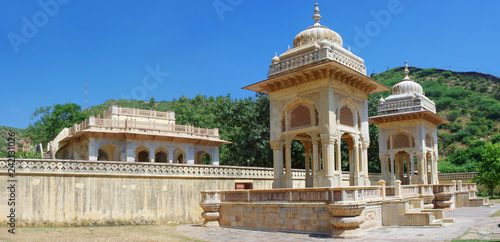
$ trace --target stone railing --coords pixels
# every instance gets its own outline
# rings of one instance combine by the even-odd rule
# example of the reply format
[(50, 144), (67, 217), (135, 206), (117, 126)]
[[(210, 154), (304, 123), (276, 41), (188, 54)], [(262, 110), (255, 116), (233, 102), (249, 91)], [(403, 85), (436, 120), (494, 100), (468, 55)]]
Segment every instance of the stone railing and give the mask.
[(400, 198), (413, 198), (426, 197), (433, 196), (434, 194), (434, 185), (428, 184), (430, 185), (424, 185), (420, 184), (416, 185), (401, 185), (400, 181), (396, 180), (394, 186), (385, 186), (386, 196), (392, 196)]
[[(222, 166), (206, 165), (184, 164), (171, 164), (149, 163), (132, 162), (88, 161), (61, 160), (53, 159), (16, 159), (15, 166), (16, 174), (66, 174), (105, 175), (145, 176), (163, 176), (186, 177), (204, 177), (227, 178), (273, 179), (274, 174), (272, 168), (243, 167), (235, 166)], [(0, 173), (7, 173), (8, 169), (8, 158), (0, 158)], [(293, 169), (292, 172), (293, 179), (305, 179), (305, 171)]]
[(401, 194), (403, 198), (408, 197), (418, 197), (421, 191), (420, 190), (419, 185), (404, 185), (402, 186), (401, 187)]
[(153, 122), (132, 120), (122, 120), (102, 119), (91, 116), (80, 124), (74, 124), (69, 130), (69, 135), (72, 135), (80, 131), (88, 129), (99, 130), (116, 130), (129, 131), (134, 130), (143, 132), (162, 133), (170, 133), (182, 135), (188, 135), (195, 136), (219, 138), (219, 131), (217, 128), (211, 129), (198, 128), (193, 126), (170, 124), (165, 124)]
[(453, 184), (436, 184), (434, 185), (433, 186), (433, 192), (434, 194), (443, 193), (454, 193), (455, 191), (455, 185)]
[(277, 63), (271, 65), (269, 71), (269, 77), (273, 77), (313, 63), (322, 63), (331, 60), (342, 64), (362, 74), (366, 75), (366, 68), (363, 62), (359, 60), (354, 55), (341, 47), (335, 47), (332, 49), (328, 47), (310, 51), (287, 58), (281, 60)]
[(400, 101), (388, 102), (378, 106), (378, 111), (379, 115), (394, 113), (399, 112), (417, 111), (426, 109), (431, 111), (435, 113), (436, 111), (435, 107), (429, 103), (425, 100), (420, 99), (417, 99), (413, 100), (408, 100)]
[(418, 185), (420, 188), (420, 195), (427, 196), (434, 195), (433, 190), (433, 185), (429, 184), (430, 185)]
[(261, 190), (243, 190), (221, 191), (203, 191), (202, 194), (216, 193), (221, 202), (260, 202), (264, 201), (268, 202), (275, 201), (300, 202), (337, 202), (360, 201), (366, 202), (382, 200), (382, 186), (371, 186), (369, 187), (347, 187), (325, 188), (303, 188), (283, 189)]
[(127, 108), (116, 106), (112, 106), (108, 108), (110, 109), (104, 111), (103, 113), (103, 117), (105, 118), (112, 114), (123, 115), (137, 116), (148, 117), (152, 117), (166, 119), (175, 120), (175, 112), (172, 111), (162, 112), (154, 110), (148, 110), (131, 108)]
[(468, 172), (466, 173), (449, 173), (439, 174), (438, 176), (439, 180), (450, 180), (467, 179), (473, 179), (476, 175), (477, 177), (478, 172)]

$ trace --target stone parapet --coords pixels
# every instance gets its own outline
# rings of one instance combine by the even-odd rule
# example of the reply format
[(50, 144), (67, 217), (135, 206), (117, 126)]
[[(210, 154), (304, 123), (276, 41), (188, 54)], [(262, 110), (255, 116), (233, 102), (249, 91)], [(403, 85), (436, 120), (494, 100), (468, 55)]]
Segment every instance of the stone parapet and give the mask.
[[(240, 178), (263, 179), (273, 179), (273, 168), (267, 168), (230, 166), (222, 166), (187, 164), (174, 164), (135, 162), (92, 161), (49, 159), (16, 159), (15, 167), (16, 173), (23, 174), (49, 174), (72, 175), (96, 175), (101, 176), (106, 175), (121, 176), (119, 175), (128, 176), (157, 177), (158, 176), (203, 178), (204, 177), (217, 178)], [(298, 180), (305, 180), (305, 172), (302, 170), (292, 170), (292, 178)], [(8, 159), (4, 158), (0, 158), (0, 173), (8, 173)]]

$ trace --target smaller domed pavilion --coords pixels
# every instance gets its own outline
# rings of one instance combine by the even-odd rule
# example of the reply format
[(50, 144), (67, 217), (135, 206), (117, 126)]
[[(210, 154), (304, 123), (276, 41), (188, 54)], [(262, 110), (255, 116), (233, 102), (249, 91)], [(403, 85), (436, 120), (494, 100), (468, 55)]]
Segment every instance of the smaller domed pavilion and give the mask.
[(369, 119), (371, 123), (378, 125), (379, 131), (379, 158), (381, 162), (382, 179), (393, 185), (395, 180), (401, 180), (403, 184), (439, 184), (437, 168), (438, 151), (437, 136), (437, 125), (449, 122), (436, 114), (435, 103), (426, 97), (421, 86), (413, 80), (409, 78), (409, 72), (407, 62), (405, 62), (405, 78), (392, 88), (392, 93), (387, 99), (380, 98), (378, 108), (378, 115)]

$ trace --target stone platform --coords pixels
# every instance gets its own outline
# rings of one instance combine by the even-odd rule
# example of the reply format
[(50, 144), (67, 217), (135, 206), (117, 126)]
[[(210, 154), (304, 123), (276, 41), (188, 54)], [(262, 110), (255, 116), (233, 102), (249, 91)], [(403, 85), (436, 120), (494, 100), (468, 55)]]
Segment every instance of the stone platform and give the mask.
[[(422, 227), (394, 226), (387, 226), (375, 229), (370, 229), (365, 231), (365, 237), (358, 239), (353, 239), (352, 241), (447, 241), (463, 236), (460, 239), (500, 240), (500, 217), (489, 217), (496, 211), (500, 209), (498, 205), (493, 207), (488, 206), (476, 207), (461, 207), (457, 208), (453, 211), (447, 213), (448, 216), (455, 218), (455, 223), (449, 224), (442, 228), (426, 226)], [(192, 224), (188, 225), (180, 225), (176, 227), (176, 231), (182, 232), (187, 236), (207, 241), (251, 241), (259, 242), (264, 241), (332, 241), (331, 237), (327, 234), (286, 232), (281, 231), (277, 232), (266, 230), (259, 230), (241, 229), (222, 227), (201, 227), (200, 224)], [(464, 235), (468, 230), (468, 234)]]
[(454, 223), (454, 218), (445, 218), (445, 212), (454, 210), (457, 205), (466, 206), (489, 206), (486, 200), (475, 197), (476, 184), (468, 184), (430, 185), (402, 185), (397, 179), (394, 186), (386, 187), (384, 181), (380, 181), (378, 186), (365, 186), (322, 188), (221, 191), (203, 191), (200, 205), (204, 211), (203, 215), (205, 225), (268, 230), (275, 231), (304, 232), (326, 234), (334, 238), (359, 238), (365, 236), (365, 230), (387, 226), (431, 226), (442, 227), (447, 223)]

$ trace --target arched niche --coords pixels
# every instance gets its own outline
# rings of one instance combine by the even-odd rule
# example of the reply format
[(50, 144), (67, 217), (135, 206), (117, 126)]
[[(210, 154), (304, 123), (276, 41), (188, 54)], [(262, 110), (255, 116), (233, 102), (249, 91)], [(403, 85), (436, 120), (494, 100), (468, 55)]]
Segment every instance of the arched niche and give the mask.
[(138, 162), (150, 162), (150, 150), (146, 146), (142, 145), (136, 148), (136, 156), (135, 161)]
[(185, 151), (181, 148), (178, 148), (173, 151), (173, 163), (186, 163), (186, 155)]
[(168, 150), (166, 148), (162, 147), (158, 147), (155, 151), (155, 163), (168, 163)]

